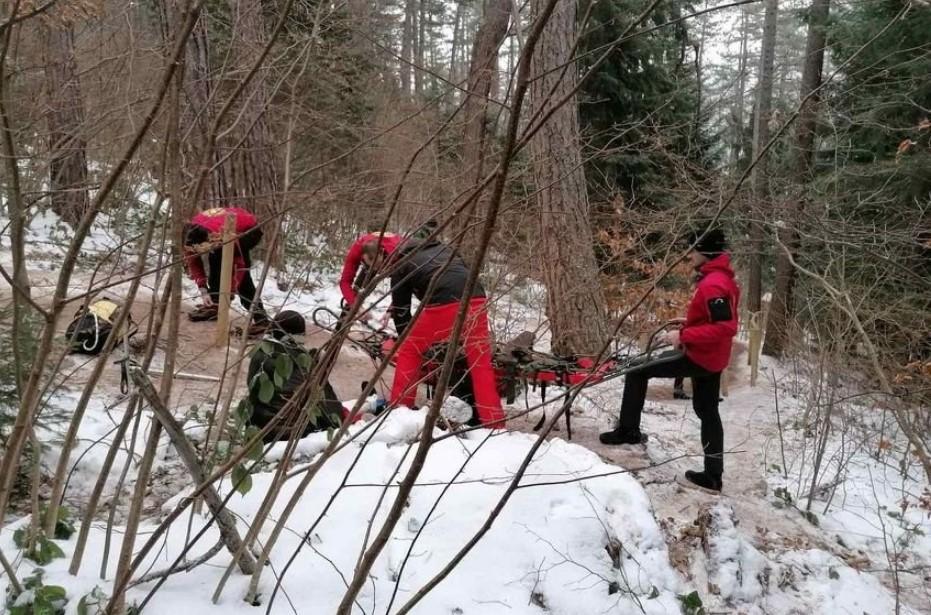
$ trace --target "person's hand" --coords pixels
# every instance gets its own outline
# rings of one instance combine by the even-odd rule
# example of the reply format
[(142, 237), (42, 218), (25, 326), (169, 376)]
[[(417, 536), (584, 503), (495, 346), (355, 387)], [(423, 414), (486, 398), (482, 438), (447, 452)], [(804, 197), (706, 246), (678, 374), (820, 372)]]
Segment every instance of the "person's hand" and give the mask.
[(665, 343), (677, 348), (681, 345), (680, 338), (680, 330), (671, 330), (663, 333), (659, 336), (658, 340), (661, 344)]
[(209, 291), (206, 287), (202, 287), (199, 289), (200, 293), (202, 302), (204, 306), (209, 307), (213, 307), (214, 303)]

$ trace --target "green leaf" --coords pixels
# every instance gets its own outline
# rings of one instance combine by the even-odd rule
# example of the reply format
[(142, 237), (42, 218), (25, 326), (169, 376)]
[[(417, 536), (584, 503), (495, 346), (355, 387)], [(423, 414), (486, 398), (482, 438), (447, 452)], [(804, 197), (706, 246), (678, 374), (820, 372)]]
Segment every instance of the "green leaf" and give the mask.
[(99, 587), (95, 587), (91, 592), (81, 597), (77, 607), (77, 615), (104, 615), (108, 597)]
[(247, 424), (252, 415), (253, 409), (248, 397), (244, 397), (237, 406), (236, 411), (236, 415), (237, 419), (240, 424)]
[(309, 370), (312, 364), (312, 359), (310, 355), (306, 353), (301, 353), (296, 357), (296, 361), (301, 368), (305, 371)]
[(265, 340), (267, 341), (262, 341), (259, 345), (259, 350), (264, 354), (269, 356), (273, 355), (274, 351), (274, 345), (272, 342)]
[[(253, 461), (257, 461), (262, 458), (264, 445), (263, 441), (260, 438), (249, 450), (247, 453), (247, 458)], [(253, 439), (260, 431), (258, 427), (251, 425), (245, 429), (243, 442), (247, 443)]]
[(27, 533), (26, 528), (21, 528), (14, 531), (13, 538), (14, 543), (17, 548), (23, 548), (27, 546), (28, 541), (28, 537)]
[(273, 379), (276, 390), (282, 390), (285, 382), (278, 371), (273, 372)]
[(290, 356), (286, 354), (279, 354), (275, 360), (275, 374), (280, 376), (283, 381), (287, 381), (292, 375), (294, 364)]
[(36, 543), (36, 548), (26, 556), (41, 565), (45, 565), (57, 558), (64, 558), (64, 553), (58, 545), (44, 536), (40, 536)]
[(275, 388), (273, 383), (265, 373), (262, 373), (259, 378), (259, 387), (258, 398), (263, 403), (269, 403), (272, 399), (275, 392)]
[(703, 607), (701, 599), (697, 591), (694, 591), (686, 595), (679, 595), (678, 598), (681, 604), (684, 615), (705, 615), (705, 611)]
[(243, 465), (241, 464), (234, 467), (232, 471), (232, 480), (234, 488), (242, 495), (246, 495), (252, 488), (252, 477)]

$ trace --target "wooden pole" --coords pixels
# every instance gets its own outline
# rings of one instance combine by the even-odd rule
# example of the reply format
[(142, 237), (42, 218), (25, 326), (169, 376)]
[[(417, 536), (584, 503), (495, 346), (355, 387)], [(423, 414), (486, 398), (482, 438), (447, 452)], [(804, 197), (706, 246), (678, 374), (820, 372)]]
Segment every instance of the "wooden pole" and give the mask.
[(763, 333), (761, 313), (759, 312), (750, 313), (750, 320), (748, 328), (749, 334), (749, 339), (748, 350), (749, 354), (748, 359), (750, 366), (750, 385), (755, 386), (758, 375), (760, 352), (762, 341), (762, 333)]
[(231, 283), (232, 283), (235, 242), (235, 223), (236, 219), (234, 214), (227, 213), (222, 232), (222, 256), (217, 325), (215, 341), (216, 346), (224, 346), (228, 343), (230, 324)]

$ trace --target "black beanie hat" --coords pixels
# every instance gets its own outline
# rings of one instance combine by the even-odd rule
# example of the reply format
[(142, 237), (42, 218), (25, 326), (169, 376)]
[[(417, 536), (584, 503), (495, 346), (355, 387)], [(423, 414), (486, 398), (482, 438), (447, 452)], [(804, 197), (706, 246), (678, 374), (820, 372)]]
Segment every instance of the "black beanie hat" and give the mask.
[(272, 324), (273, 333), (281, 332), (291, 335), (303, 335), (306, 330), (306, 322), (303, 316), (298, 312), (291, 310), (285, 310), (278, 313), (275, 317)]
[(191, 246), (207, 242), (209, 238), (209, 233), (204, 227), (194, 224), (186, 224), (184, 230), (184, 245)]
[(719, 228), (714, 227), (703, 231), (696, 231), (692, 233), (689, 239), (689, 246), (694, 245), (694, 250), (703, 255), (709, 258), (714, 258), (722, 254), (728, 247), (727, 241), (724, 232)]

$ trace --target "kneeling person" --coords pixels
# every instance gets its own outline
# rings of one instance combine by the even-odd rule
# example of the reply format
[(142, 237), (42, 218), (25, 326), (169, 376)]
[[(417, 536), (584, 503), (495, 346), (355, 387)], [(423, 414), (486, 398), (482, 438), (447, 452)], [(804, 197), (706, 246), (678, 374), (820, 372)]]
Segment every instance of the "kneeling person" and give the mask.
[[(294, 336), (304, 334), (306, 329), (305, 319), (297, 312), (287, 310), (277, 314), (270, 327), (270, 333), (252, 352), (248, 374), (249, 400), (253, 409), (249, 423), (261, 429), (274, 419), (303, 387), (316, 362), (317, 349), (306, 349)], [(330, 384), (326, 382), (322, 392), (305, 391), (303, 402), (290, 405), (286, 415), (263, 438), (265, 442), (290, 439), (294, 429), (304, 424), (306, 413), (311, 414), (302, 431), (302, 437), (310, 433), (339, 427), (345, 411)], [(290, 363), (290, 375), (278, 386), (275, 382), (276, 367), (284, 363)], [(268, 382), (273, 388), (273, 393), (268, 397)], [(267, 393), (262, 394), (263, 384)]]

